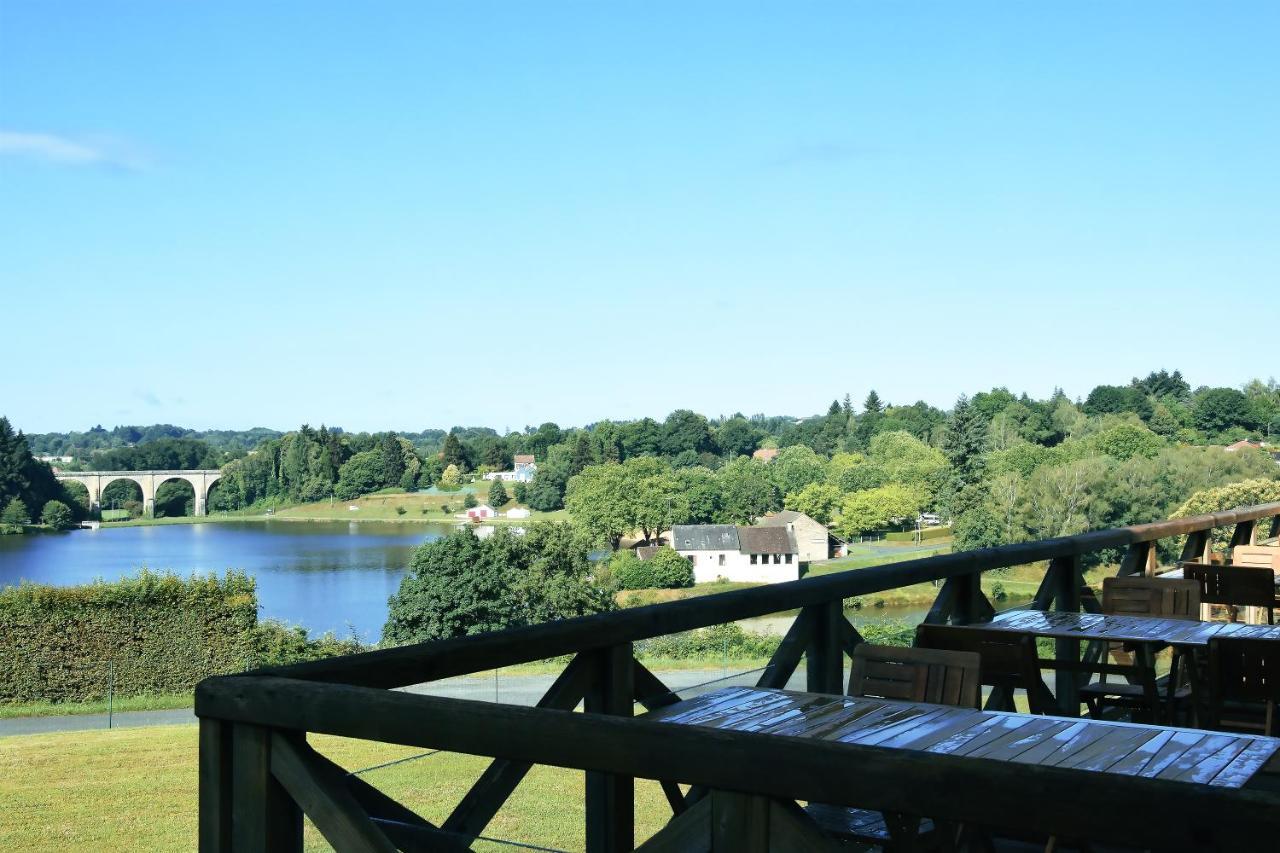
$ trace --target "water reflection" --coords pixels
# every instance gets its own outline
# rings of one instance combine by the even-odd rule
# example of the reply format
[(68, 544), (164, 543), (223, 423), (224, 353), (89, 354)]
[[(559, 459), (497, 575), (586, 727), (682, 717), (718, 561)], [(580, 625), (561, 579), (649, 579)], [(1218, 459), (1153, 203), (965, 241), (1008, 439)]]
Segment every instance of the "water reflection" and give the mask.
[(0, 585), (13, 585), (22, 580), (61, 585), (84, 583), (100, 578), (114, 580), (145, 567), (183, 574), (243, 569), (257, 579), (261, 616), (300, 624), (315, 632), (355, 633), (363, 640), (376, 642), (386, 617), (387, 598), (397, 590), (415, 548), (454, 529), (448, 525), (357, 523), (309, 523), (269, 521), (122, 528), (93, 531), (0, 537)]

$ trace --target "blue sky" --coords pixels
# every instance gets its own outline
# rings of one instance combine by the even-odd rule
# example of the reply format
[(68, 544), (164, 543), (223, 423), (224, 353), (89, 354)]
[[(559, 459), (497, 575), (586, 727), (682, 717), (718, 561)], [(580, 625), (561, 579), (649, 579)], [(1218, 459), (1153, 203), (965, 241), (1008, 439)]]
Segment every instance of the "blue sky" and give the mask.
[(1276, 335), (1256, 334), (1268, 294), (1273, 329), (1280, 254), (1279, 4), (1271, 3), (724, 3), (55, 3), (0, 0), (0, 283), (2, 308), (0, 410), (28, 432), (159, 421), (205, 428), (335, 423), (353, 429), (573, 423), (695, 410), (811, 414), (846, 392), (949, 406), (958, 394), (1000, 385), (1042, 396), (1060, 384), (1072, 396), (1158, 368), (1180, 368), (1193, 384), (1235, 384), (1280, 373)]

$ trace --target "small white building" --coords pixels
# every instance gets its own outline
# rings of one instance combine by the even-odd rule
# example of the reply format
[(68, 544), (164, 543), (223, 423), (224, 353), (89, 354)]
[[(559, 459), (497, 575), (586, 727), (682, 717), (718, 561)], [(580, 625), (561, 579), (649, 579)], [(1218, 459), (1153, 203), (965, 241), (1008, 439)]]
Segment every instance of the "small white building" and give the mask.
[(527, 483), (532, 481), (537, 469), (534, 455), (516, 455), (513, 459), (513, 470), (507, 471), (490, 472), (483, 475), (483, 479), (490, 481), (499, 480), (506, 482), (520, 482)]
[(794, 580), (799, 577), (799, 562), (794, 542), (786, 529), (781, 527), (737, 527), (730, 525), (678, 525), (672, 528), (671, 538), (672, 548), (693, 563), (695, 582), (710, 582), (721, 578), (732, 581), (773, 583)]
[(529, 509), (521, 507), (517, 507), (509, 510), (505, 513), (507, 518), (518, 519), (530, 518), (531, 512)]
[(493, 518), (497, 516), (497, 512), (490, 506), (486, 504), (481, 505), (471, 508), (466, 511), (467, 518), (473, 521)]

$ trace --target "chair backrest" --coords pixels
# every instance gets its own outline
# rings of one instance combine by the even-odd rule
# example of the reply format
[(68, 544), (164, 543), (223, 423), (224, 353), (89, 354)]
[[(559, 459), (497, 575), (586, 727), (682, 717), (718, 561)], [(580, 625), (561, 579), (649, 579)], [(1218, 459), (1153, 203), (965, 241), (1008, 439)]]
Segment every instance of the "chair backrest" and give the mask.
[(1260, 545), (1240, 545), (1232, 549), (1232, 565), (1239, 565), (1270, 568), (1274, 573), (1280, 573), (1280, 547)]
[(1029, 707), (1032, 713), (1048, 713), (1051, 709), (1046, 699), (1048, 691), (1039, 675), (1039, 665), (1034, 638), (1031, 634), (975, 627), (922, 624), (917, 627), (916, 646), (922, 648), (977, 653), (980, 659), (980, 679), (982, 684), (1009, 690), (1022, 689), (1027, 693)]
[(1220, 726), (1224, 715), (1224, 704), (1228, 702), (1247, 703), (1265, 703), (1267, 707), (1264, 727), (1267, 734), (1275, 734), (1276, 721), (1274, 709), (1280, 702), (1280, 642), (1264, 639), (1238, 639), (1228, 638), (1211, 638), (1209, 648), (1210, 709), (1216, 726)]
[(922, 702), (973, 708), (980, 707), (980, 657), (978, 653), (920, 648), (902, 648), (861, 643), (853, 650), (851, 673), (848, 690), (849, 695)]
[(1103, 582), (1102, 611), (1109, 614), (1144, 615), (1184, 619), (1199, 619), (1200, 585), (1196, 580), (1137, 577), (1106, 577)]
[(1196, 581), (1200, 589), (1200, 601), (1205, 604), (1220, 604), (1240, 606), (1258, 606), (1273, 609), (1276, 604), (1275, 574), (1269, 568), (1232, 565), (1211, 565), (1196, 563), (1183, 563), (1183, 578)]

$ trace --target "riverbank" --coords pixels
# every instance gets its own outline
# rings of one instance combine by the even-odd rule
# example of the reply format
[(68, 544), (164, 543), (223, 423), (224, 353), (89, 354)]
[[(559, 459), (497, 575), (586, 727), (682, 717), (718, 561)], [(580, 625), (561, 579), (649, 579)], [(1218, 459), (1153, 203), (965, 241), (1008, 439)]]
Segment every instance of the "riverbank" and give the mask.
[[(401, 524), (468, 524), (462, 503), (467, 493), (463, 491), (447, 493), (432, 492), (383, 492), (345, 501), (333, 499), (312, 503), (276, 507), (270, 512), (263, 511), (214, 513), (199, 517), (187, 516), (159, 518), (141, 518), (115, 522), (103, 522), (102, 529), (129, 527), (251, 521), (293, 521), (348, 522), (374, 521)], [(569, 514), (564, 510), (545, 512), (530, 510), (529, 516), (524, 518), (497, 517), (483, 520), (481, 524), (506, 525), (516, 526), (549, 521), (569, 521)], [(522, 505), (516, 503), (510, 503), (501, 508), (502, 513)], [(484, 503), (484, 495), (475, 495), (478, 502)]]

